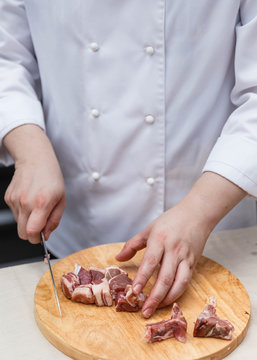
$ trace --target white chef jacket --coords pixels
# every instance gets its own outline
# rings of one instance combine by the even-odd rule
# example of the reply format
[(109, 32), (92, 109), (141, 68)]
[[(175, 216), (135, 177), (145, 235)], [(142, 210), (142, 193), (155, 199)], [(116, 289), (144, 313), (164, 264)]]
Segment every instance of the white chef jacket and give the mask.
[[(203, 171), (212, 171), (223, 176), (247, 191), (250, 196), (245, 199), (223, 219), (218, 228), (233, 228), (256, 224), (257, 168), (257, 0), (251, 0), (115, 0), (0, 0), (0, 140), (12, 129), (26, 123), (36, 124), (45, 129), (54, 147), (64, 175), (67, 195), (67, 206), (58, 229), (52, 234), (48, 243), (51, 251), (61, 257), (80, 249), (101, 243), (125, 241), (183, 198)], [(2, 163), (9, 164), (11, 160), (5, 148), (1, 145), (0, 156)]]

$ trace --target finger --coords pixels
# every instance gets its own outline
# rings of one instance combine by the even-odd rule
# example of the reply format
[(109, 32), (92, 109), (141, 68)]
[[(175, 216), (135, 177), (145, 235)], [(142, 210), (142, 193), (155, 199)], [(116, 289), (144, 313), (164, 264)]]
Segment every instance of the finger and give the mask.
[(151, 316), (159, 305), (169, 292), (174, 280), (178, 264), (178, 260), (170, 253), (166, 252), (163, 257), (161, 267), (155, 284), (152, 289), (150, 294), (145, 303), (142, 309), (143, 316), (147, 318)]
[(18, 215), (17, 224), (17, 229), (19, 237), (24, 240), (28, 240), (28, 235), (26, 231), (26, 228), (28, 220), (30, 213), (31, 212), (25, 211), (20, 211)]
[(153, 237), (151, 239), (151, 234), (148, 240), (148, 242), (147, 247), (144, 254), (143, 259), (140, 266), (138, 270), (135, 278), (133, 282), (133, 289), (137, 294), (141, 292), (148, 281), (152, 275), (157, 266), (161, 260), (164, 251), (163, 246), (160, 246), (157, 238)]
[(148, 235), (150, 231), (150, 227), (148, 226), (147, 228), (130, 239), (126, 242), (123, 248), (118, 255), (115, 256), (116, 260), (121, 261), (126, 261), (130, 259), (135, 255), (137, 251), (141, 250), (146, 247), (146, 246)]
[(29, 242), (33, 243), (31, 244), (36, 244), (41, 242), (41, 238), (40, 233), (44, 228), (46, 224), (49, 215), (49, 211), (46, 211), (42, 209), (35, 208), (31, 213), (28, 219), (26, 230), (28, 237)]
[(174, 282), (170, 290), (166, 296), (162, 301), (158, 307), (160, 307), (158, 308), (164, 307), (170, 304), (183, 294), (187, 287), (191, 279), (193, 270), (193, 267), (190, 268), (189, 263), (185, 260), (184, 260), (179, 263)]
[(6, 203), (11, 210), (16, 221), (17, 223), (18, 217), (18, 203), (14, 194), (11, 190), (10, 186), (10, 184), (5, 193), (4, 199)]
[(49, 237), (52, 231), (56, 229), (59, 224), (60, 221), (65, 207), (65, 199), (62, 199), (55, 207), (48, 217), (44, 230), (45, 239), (48, 240)]

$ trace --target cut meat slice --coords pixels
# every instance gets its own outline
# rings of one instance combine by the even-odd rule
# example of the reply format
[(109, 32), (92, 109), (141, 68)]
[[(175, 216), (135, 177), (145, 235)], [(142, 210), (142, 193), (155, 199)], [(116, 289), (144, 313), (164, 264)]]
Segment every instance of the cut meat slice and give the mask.
[(132, 283), (132, 279), (129, 278), (126, 274), (122, 273), (110, 279), (109, 284), (111, 290), (111, 294), (115, 297), (115, 296), (118, 292), (125, 291), (127, 285), (131, 285)]
[(181, 310), (177, 303), (173, 304), (171, 319), (165, 321), (165, 320), (159, 322), (146, 325), (146, 330), (144, 339), (145, 339), (150, 343), (163, 340), (174, 337), (181, 342), (186, 342), (186, 336), (187, 324), (186, 320), (183, 315)]
[(128, 303), (132, 306), (138, 306), (138, 308), (142, 308), (143, 305), (147, 297), (142, 291), (140, 294), (135, 294), (133, 291), (132, 285), (127, 285), (125, 290), (126, 294), (126, 296), (125, 296)]
[(63, 274), (61, 278), (61, 287), (64, 294), (68, 299), (71, 299), (72, 295), (73, 292), (76, 287), (80, 285), (80, 281), (78, 276), (72, 272), (68, 272), (70, 273)]
[(127, 275), (127, 272), (126, 272), (117, 266), (115, 265), (111, 266), (110, 266), (105, 269), (105, 277), (108, 281), (112, 278), (118, 275), (123, 274)]
[(91, 267), (90, 266), (89, 271), (91, 275), (91, 283), (93, 284), (97, 284), (101, 283), (103, 279), (105, 276), (105, 269), (103, 269), (95, 267)]
[(210, 297), (209, 303), (198, 317), (195, 324), (193, 335), (196, 337), (211, 337), (223, 339), (228, 340), (232, 340), (232, 335), (234, 328), (232, 324), (227, 320), (223, 320), (219, 318), (216, 314), (216, 300), (214, 297)]
[(93, 294), (92, 289), (92, 285), (90, 284), (86, 284), (88, 285), (81, 285), (75, 288), (72, 294), (72, 301), (76, 302), (80, 302), (86, 304), (91, 304), (95, 303), (95, 297)]
[(98, 306), (104, 306), (104, 305), (108, 306), (112, 306), (113, 298), (112, 300), (112, 295), (111, 295), (108, 281), (106, 279), (102, 279), (104, 280), (100, 282), (102, 283), (92, 285), (92, 290), (93, 294), (95, 297), (95, 304)]
[(140, 309), (139, 308), (138, 306), (131, 306), (128, 302), (126, 298), (126, 293), (125, 291), (121, 291), (117, 293), (115, 299), (115, 307), (117, 312), (123, 312), (121, 311), (132, 312), (136, 312)]

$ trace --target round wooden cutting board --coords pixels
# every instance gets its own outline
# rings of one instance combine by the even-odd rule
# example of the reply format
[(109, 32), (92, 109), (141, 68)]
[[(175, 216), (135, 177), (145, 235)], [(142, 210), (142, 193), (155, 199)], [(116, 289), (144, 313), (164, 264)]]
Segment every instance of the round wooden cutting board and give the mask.
[[(171, 314), (171, 306), (158, 310), (148, 321), (142, 317), (140, 312), (134, 313), (116, 312), (114, 307), (100, 307), (71, 302), (63, 295), (60, 284), (61, 274), (73, 271), (75, 262), (86, 268), (90, 266), (105, 267), (116, 264), (128, 272), (129, 275), (133, 280), (143, 254), (141, 250), (133, 259), (125, 263), (119, 263), (115, 260), (115, 256), (124, 245), (120, 243), (98, 246), (77, 252), (57, 262), (53, 267), (53, 271), (63, 316), (59, 316), (49, 271), (44, 274), (37, 285), (34, 298), (35, 310), (35, 317), (40, 330), (53, 345), (73, 359), (116, 360), (169, 360), (222, 359), (237, 347), (245, 336), (250, 316), (250, 302), (246, 290), (237, 278), (225, 268), (208, 258), (202, 257), (195, 270), (190, 285), (184, 294), (177, 300), (188, 323), (187, 340), (185, 344), (179, 342), (174, 338), (155, 343), (149, 344), (142, 340), (145, 330), (145, 324), (169, 319)], [(198, 315), (204, 308), (210, 296), (215, 296), (217, 300), (217, 315), (228, 320), (235, 326), (232, 341), (210, 338), (194, 338), (192, 335), (194, 324)], [(148, 294), (155, 279), (156, 273), (150, 280), (144, 292)]]

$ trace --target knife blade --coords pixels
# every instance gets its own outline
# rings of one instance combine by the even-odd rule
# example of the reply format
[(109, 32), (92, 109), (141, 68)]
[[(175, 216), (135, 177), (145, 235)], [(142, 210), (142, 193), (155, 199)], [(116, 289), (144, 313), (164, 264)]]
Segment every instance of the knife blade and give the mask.
[(43, 244), (46, 257), (49, 268), (50, 274), (51, 274), (52, 282), (54, 290), (56, 301), (58, 308), (60, 316), (62, 317), (62, 314), (59, 300), (56, 288), (55, 283), (51, 266), (50, 261), (50, 259), (46, 244), (45, 238), (43, 232), (41, 232), (41, 236), (42, 244)]

